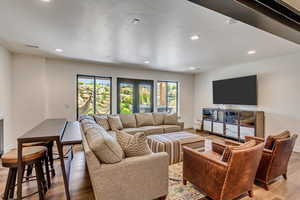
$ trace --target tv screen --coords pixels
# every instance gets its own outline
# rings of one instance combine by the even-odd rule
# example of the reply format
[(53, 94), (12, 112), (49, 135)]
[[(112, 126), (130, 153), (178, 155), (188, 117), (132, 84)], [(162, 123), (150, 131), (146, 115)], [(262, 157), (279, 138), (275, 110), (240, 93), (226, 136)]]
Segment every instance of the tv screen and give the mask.
[(257, 77), (255, 74), (254, 76), (250, 76), (238, 78), (222, 80), (213, 81), (213, 103), (216, 104), (227, 104), (248, 105), (257, 105)]

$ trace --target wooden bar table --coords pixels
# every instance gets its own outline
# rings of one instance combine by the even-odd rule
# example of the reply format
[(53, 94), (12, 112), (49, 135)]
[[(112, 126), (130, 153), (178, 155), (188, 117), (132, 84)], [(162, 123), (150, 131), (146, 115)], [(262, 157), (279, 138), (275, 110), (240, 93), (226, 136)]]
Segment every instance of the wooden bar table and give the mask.
[[(64, 160), (63, 149), (63, 142), (62, 144), (64, 134), (68, 123), (66, 119), (47, 119), (40, 124), (35, 127), (27, 132), (25, 134), (18, 138), (18, 168), (17, 191), (17, 199), (20, 200), (22, 199), (22, 173), (24, 166), (22, 162), (22, 148), (24, 143), (39, 142), (56, 142), (59, 155), (64, 184), (65, 190), (66, 200), (70, 200), (69, 183), (67, 174)], [(72, 139), (68, 139), (69, 143), (68, 145), (72, 144)]]

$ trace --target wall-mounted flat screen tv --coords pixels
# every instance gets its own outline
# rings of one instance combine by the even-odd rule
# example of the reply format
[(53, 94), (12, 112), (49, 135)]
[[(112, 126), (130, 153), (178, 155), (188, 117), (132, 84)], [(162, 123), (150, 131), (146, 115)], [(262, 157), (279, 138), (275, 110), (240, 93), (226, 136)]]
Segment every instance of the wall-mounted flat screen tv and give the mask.
[(220, 104), (241, 105), (257, 105), (257, 77), (255, 74), (254, 76), (250, 76), (230, 79), (213, 81), (213, 103), (216, 104)]

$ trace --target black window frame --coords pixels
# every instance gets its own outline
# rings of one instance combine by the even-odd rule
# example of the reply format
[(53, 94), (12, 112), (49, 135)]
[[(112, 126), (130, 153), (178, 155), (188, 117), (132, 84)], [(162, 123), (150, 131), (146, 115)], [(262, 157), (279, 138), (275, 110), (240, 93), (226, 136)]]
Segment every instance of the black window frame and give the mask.
[(93, 100), (94, 114), (96, 114), (96, 80), (99, 79), (109, 79), (110, 81), (110, 114), (112, 114), (112, 100), (113, 96), (112, 89), (112, 77), (103, 76), (93, 75), (81, 74), (77, 74), (76, 77), (76, 106), (77, 120), (79, 117), (79, 111), (78, 94), (79, 89), (78, 82), (79, 78), (82, 77), (92, 78), (94, 83), (94, 87), (93, 96), (94, 96)]
[(178, 91), (179, 87), (179, 82), (177, 81), (170, 81), (158, 80), (156, 84), (156, 108), (158, 108), (158, 104), (157, 99), (158, 96), (157, 91), (157, 87), (158, 83), (165, 83), (167, 84), (166, 89), (166, 94), (165, 99), (166, 97), (165, 101), (166, 99), (166, 111), (164, 112), (168, 112), (168, 94), (169, 90), (168, 87), (168, 83), (176, 83), (176, 113), (180, 112), (179, 111), (179, 103), (178, 101), (179, 97), (178, 99), (179, 89)]
[(117, 113), (120, 114), (120, 99), (120, 84), (122, 83), (126, 83), (133, 84), (133, 113), (138, 113), (140, 112), (139, 107), (139, 85), (142, 84), (151, 85), (151, 90), (150, 94), (151, 100), (151, 108), (150, 112), (153, 112), (154, 110), (154, 81), (152, 80), (136, 79), (126, 78), (122, 78), (118, 77), (117, 80)]

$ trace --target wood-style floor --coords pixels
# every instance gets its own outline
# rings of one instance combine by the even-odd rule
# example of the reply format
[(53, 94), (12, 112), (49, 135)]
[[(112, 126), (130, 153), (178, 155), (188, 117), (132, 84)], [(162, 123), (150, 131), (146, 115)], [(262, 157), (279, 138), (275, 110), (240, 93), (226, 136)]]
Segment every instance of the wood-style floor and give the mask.
[[(248, 196), (237, 198), (241, 200), (300, 200), (300, 153), (294, 153), (291, 158), (289, 165), (288, 176), (288, 180), (286, 181), (282, 178), (280, 178), (274, 183), (270, 186), (270, 191), (265, 191), (264, 189), (254, 185), (254, 198), (249, 198)], [(94, 200), (93, 193), (86, 166), (84, 155), (80, 146), (77, 146), (76, 151), (74, 155), (74, 159), (72, 163), (72, 170), (70, 178), (70, 191), (72, 200)], [(52, 180), (52, 187), (47, 193), (46, 197), (50, 200), (57, 200), (64, 199), (64, 191), (63, 182), (59, 166), (59, 162), (55, 161), (56, 175)], [(2, 196), (4, 189), (8, 172), (7, 168), (0, 167), (0, 192)], [(29, 193), (37, 189), (35, 181), (30, 183), (24, 183), (24, 194)], [(199, 133), (200, 134), (205, 137), (214, 140), (223, 140), (222, 138), (215, 136)], [(27, 199), (38, 200), (38, 194)]]

